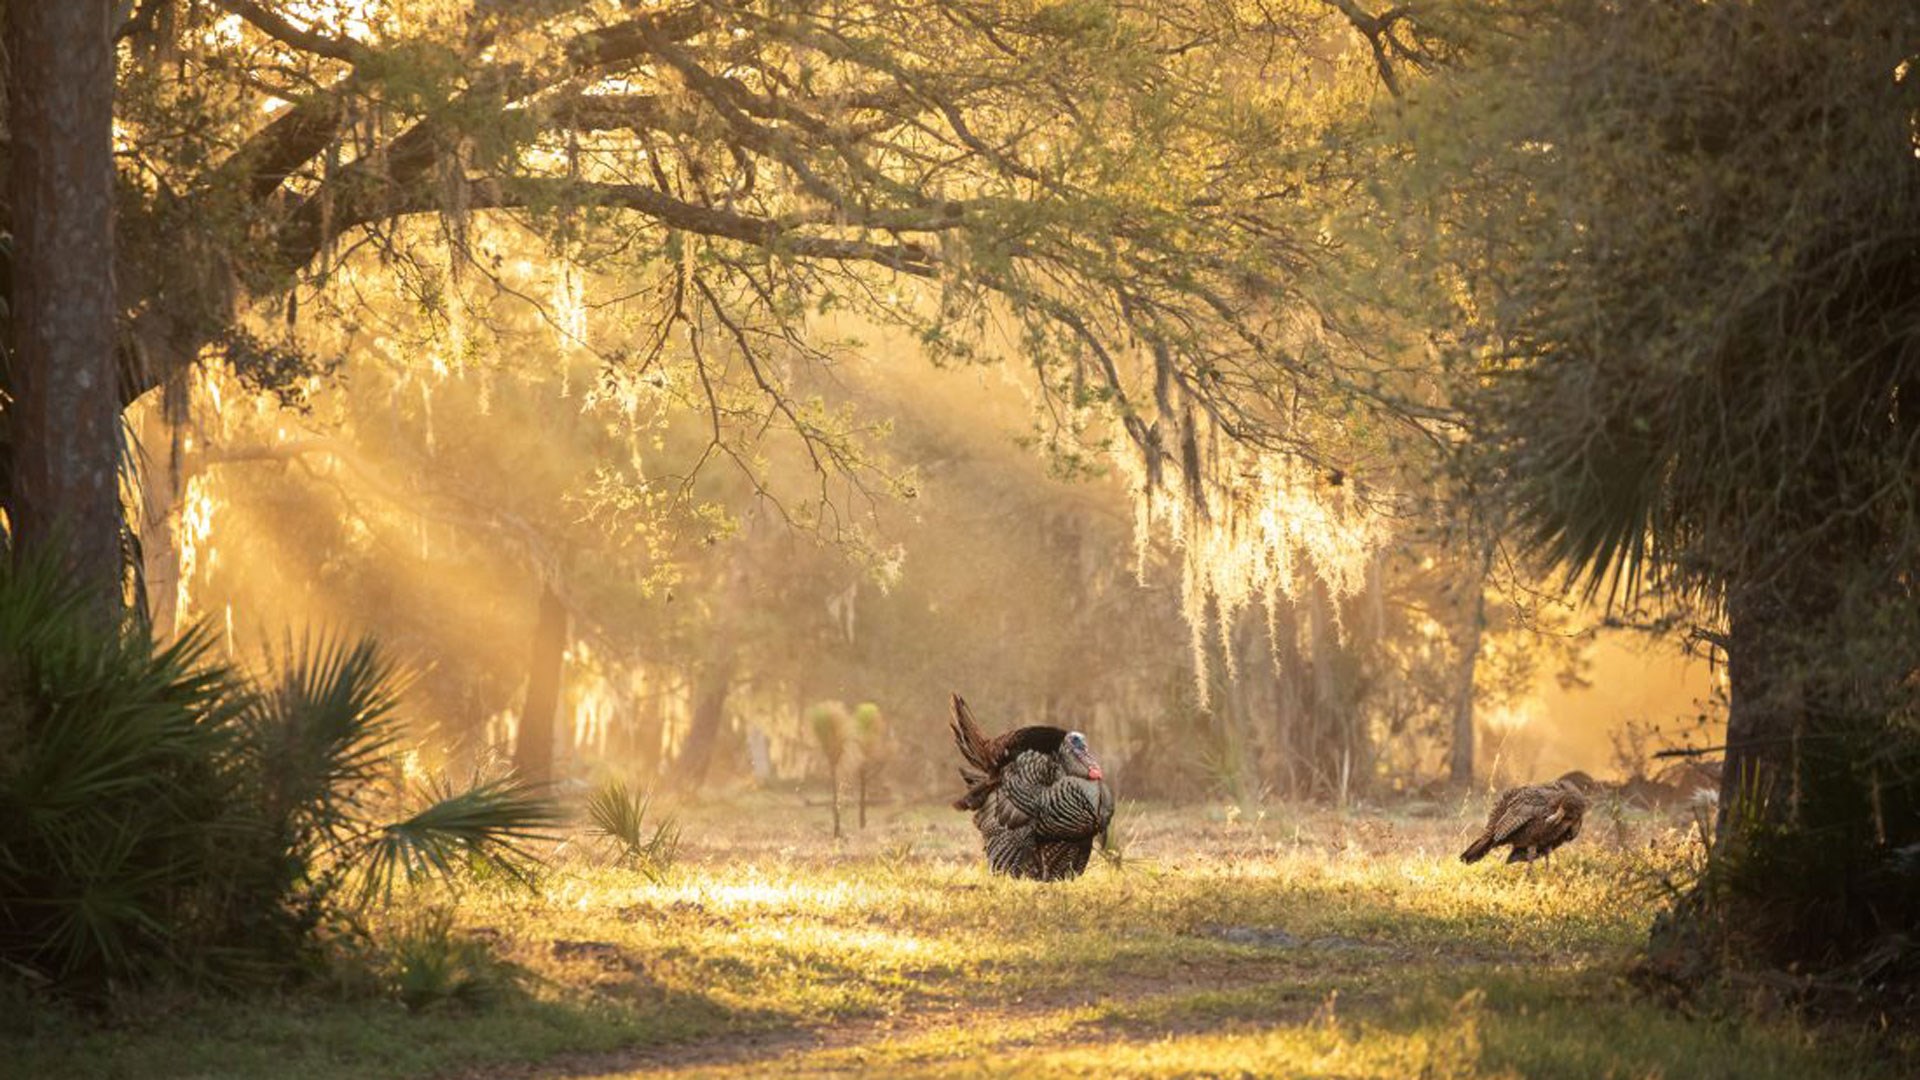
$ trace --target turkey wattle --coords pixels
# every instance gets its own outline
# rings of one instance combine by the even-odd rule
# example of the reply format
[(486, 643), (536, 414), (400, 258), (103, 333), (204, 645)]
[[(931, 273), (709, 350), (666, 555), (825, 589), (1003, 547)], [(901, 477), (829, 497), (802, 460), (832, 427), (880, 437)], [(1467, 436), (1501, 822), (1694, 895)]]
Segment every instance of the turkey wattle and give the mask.
[(1050, 726), (1027, 726), (988, 739), (978, 726), (962, 697), (952, 696), (952, 731), (963, 761), (960, 773), (969, 789), (953, 806), (973, 812), (992, 871), (1017, 877), (1051, 881), (1079, 877), (1088, 863), (1095, 838), (1104, 833), (1113, 815), (1113, 794), (1081, 733)]

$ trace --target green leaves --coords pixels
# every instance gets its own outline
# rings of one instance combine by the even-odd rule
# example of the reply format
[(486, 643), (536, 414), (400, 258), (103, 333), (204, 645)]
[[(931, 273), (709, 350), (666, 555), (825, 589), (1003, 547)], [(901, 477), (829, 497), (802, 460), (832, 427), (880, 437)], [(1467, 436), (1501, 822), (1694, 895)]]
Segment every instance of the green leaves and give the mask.
[(619, 845), (619, 859), (657, 881), (677, 858), (681, 830), (672, 814), (660, 816), (649, 826), (648, 819), (653, 793), (632, 792), (621, 780), (611, 780), (589, 795), (586, 809), (591, 825), (599, 834)]
[(484, 942), (458, 932), (452, 910), (435, 906), (419, 912), (400, 925), (393, 936), (385, 978), (393, 995), (413, 1013), (444, 1004), (483, 1008), (493, 1003), (513, 984), (519, 972), (493, 957)]
[(370, 639), (353, 643), (309, 637), (288, 648), (285, 673), (273, 684), (253, 694), (243, 715), (249, 761), (257, 772), (261, 805), (272, 824), (303, 845), (339, 837), (350, 825), (364, 793), (395, 749), (399, 735), (392, 720), (399, 693), (399, 677)]
[(0, 561), (0, 959), (87, 993), (169, 969), (237, 979), (287, 971), (319, 920), (387, 897), (399, 882), (450, 881), (475, 872), (530, 885), (540, 862), (532, 847), (559, 818), (552, 801), (516, 779), (492, 780), (459, 791), (444, 782), (426, 786), (417, 809), (399, 821), (381, 821), (375, 810), (392, 802), (400, 675), (371, 642), (311, 637), (289, 647), (279, 676), (256, 682), (206, 658), (208, 636), (197, 629), (158, 649), (138, 630), (99, 630), (84, 597), (51, 563)]
[(844, 706), (838, 702), (821, 702), (809, 708), (806, 715), (807, 722), (820, 748), (830, 767), (836, 768), (845, 752), (853, 721)]
[(531, 785), (509, 778), (480, 783), (461, 792), (439, 782), (420, 792), (427, 804), (405, 819), (381, 826), (362, 847), (348, 851), (349, 860), (361, 869), (361, 900), (389, 897), (396, 882), (429, 879), (452, 883), (464, 874), (476, 872), (531, 887), (542, 862), (529, 845), (550, 838), (548, 830), (559, 823), (559, 813), (552, 801)]
[(191, 633), (169, 648), (154, 651), (136, 632), (98, 629), (85, 597), (50, 560), (0, 561), (0, 958), (76, 986), (94, 986), (180, 958), (179, 945), (204, 927), (177, 900), (200, 884), (207, 836), (224, 815), (232, 788), (219, 763), (232, 747), (229, 728), (234, 687), (223, 671), (199, 666), (206, 637)]
[(245, 715), (250, 766), (257, 776), (259, 805), (271, 830), (286, 843), (307, 889), (320, 904), (342, 902), (337, 890), (344, 880), (358, 878), (347, 902), (356, 906), (390, 897), (396, 885), (423, 880), (451, 882), (470, 872), (497, 876), (524, 885), (532, 885), (540, 861), (529, 845), (544, 839), (559, 817), (554, 804), (532, 786), (511, 777), (480, 782), (460, 791), (444, 780), (430, 781), (412, 795), (417, 809), (400, 821), (378, 822), (374, 812), (398, 799), (393, 757), (401, 739), (394, 714), (404, 680), (371, 640), (347, 641), (309, 637), (288, 649), (281, 677), (255, 694)]

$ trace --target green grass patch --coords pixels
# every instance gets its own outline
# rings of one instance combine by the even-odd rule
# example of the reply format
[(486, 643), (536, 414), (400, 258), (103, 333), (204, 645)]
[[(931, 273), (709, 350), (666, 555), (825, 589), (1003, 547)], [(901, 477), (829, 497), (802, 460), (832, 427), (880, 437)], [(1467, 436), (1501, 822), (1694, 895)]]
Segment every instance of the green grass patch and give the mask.
[(1190, 811), (1143, 810), (1134, 822), (1126, 868), (1097, 864), (1082, 881), (1053, 886), (991, 878), (981, 867), (963, 816), (930, 810), (882, 811), (872, 829), (835, 844), (826, 825), (769, 803), (685, 812), (682, 859), (665, 874), (564, 857), (536, 895), (504, 888), (401, 899), (374, 930), (417, 927), (430, 904), (451, 911), (454, 957), (481, 941), (500, 968), (488, 994), (413, 993), (407, 1000), (349, 981), (262, 1001), (135, 999), (105, 1023), (44, 1008), (10, 1009), (0, 1029), (11, 1051), (0, 1072), (30, 1077), (390, 1077), (565, 1073), (572, 1075), (836, 1075), (1777, 1077), (1913, 1075), (1914, 1038), (1815, 1031), (1784, 1017), (1740, 1023), (1685, 1018), (1635, 995), (1620, 980), (1658, 901), (1643, 883), (1671, 857), (1666, 823), (1640, 820), (1614, 842), (1575, 846), (1549, 870), (1460, 865), (1452, 855), (1475, 823), (1468, 817), (1414, 820), (1290, 810), (1272, 820), (1227, 824)]

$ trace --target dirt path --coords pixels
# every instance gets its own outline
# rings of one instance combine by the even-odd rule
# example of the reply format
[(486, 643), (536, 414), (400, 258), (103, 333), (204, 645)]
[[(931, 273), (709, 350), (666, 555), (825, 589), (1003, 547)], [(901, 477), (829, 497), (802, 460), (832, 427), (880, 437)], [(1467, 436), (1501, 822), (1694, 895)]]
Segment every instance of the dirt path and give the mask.
[[(1004, 1001), (962, 1005), (951, 1001), (906, 1009), (885, 1017), (784, 1028), (746, 1028), (698, 1040), (479, 1067), (443, 1074), (450, 1080), (579, 1080), (583, 1078), (753, 1076), (794, 1071), (837, 1073), (862, 1071), (860, 1050), (886, 1048), (928, 1065), (970, 1053), (1030, 1047), (1044, 1041), (1061, 1048), (1117, 1036), (1161, 1038), (1245, 1022), (1250, 1018), (1173, 1016), (1150, 1019), (1125, 1015), (1201, 993), (1273, 988), (1283, 1000), (1290, 985), (1300, 985), (1299, 997), (1263, 1012), (1258, 1019), (1265, 1025), (1304, 1023), (1326, 1008), (1324, 992), (1306, 987), (1296, 966), (1238, 961), (1184, 964), (1177, 975), (1162, 977), (1128, 975), (1076, 991), (1027, 994)], [(1377, 993), (1342, 990), (1339, 1000), (1343, 1009), (1370, 1004)]]

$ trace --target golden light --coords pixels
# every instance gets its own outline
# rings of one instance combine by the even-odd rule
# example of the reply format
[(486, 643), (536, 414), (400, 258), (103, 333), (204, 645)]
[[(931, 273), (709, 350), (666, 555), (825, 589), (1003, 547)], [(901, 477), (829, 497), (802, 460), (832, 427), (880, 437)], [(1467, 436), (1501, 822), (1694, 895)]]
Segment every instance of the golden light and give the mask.
[[(1215, 463), (1209, 475), (1234, 477), (1230, 490), (1201, 479), (1206, 488), (1197, 500), (1179, 469), (1167, 469), (1156, 486), (1137, 455), (1119, 455), (1135, 502), (1136, 570), (1144, 580), (1149, 548), (1157, 540), (1177, 551), (1181, 564), (1182, 607), (1188, 626), (1197, 687), (1204, 701), (1208, 684), (1206, 639), (1209, 600), (1216, 606), (1220, 633), (1228, 632), (1236, 615), (1254, 603), (1294, 597), (1317, 580), (1331, 596), (1337, 630), (1339, 603), (1366, 586), (1376, 553), (1390, 538), (1389, 520), (1339, 488), (1329, 493), (1316, 472), (1294, 457), (1250, 450), (1224, 441), (1210, 441), (1200, 454)], [(1199, 500), (1209, 508), (1204, 515), (1192, 509)]]
[(1484, 724), (1494, 733), (1504, 739), (1524, 730), (1537, 720), (1540, 709), (1539, 702), (1528, 701), (1517, 705), (1508, 705), (1488, 710), (1484, 715)]
[(211, 541), (218, 504), (209, 474), (201, 473), (191, 477), (187, 482), (180, 512), (172, 524), (179, 565), (176, 585), (175, 614), (176, 626), (185, 624), (192, 610), (194, 575), (203, 563), (211, 564)]

